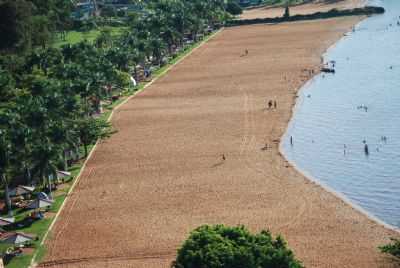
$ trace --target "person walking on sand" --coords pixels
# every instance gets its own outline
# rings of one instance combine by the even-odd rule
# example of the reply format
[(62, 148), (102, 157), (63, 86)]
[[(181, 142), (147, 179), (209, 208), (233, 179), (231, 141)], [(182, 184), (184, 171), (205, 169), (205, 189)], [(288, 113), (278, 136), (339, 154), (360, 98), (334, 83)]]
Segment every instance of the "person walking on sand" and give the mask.
[(225, 154), (222, 154), (222, 160), (225, 161), (226, 159)]
[(246, 57), (248, 54), (248, 50), (246, 48), (245, 53)]
[(277, 103), (274, 99), (274, 104), (273, 102), (274, 106), (274, 109), (278, 108), (277, 107)]
[(271, 109), (272, 105), (272, 100), (269, 100), (268, 103), (268, 109)]

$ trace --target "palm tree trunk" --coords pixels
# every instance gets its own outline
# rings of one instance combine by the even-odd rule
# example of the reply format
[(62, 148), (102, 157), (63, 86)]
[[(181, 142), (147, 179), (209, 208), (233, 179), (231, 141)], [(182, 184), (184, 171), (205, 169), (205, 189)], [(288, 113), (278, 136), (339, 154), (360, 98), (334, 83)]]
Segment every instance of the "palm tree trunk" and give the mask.
[(52, 191), (51, 182), (50, 175), (47, 175), (47, 181), (49, 193), (48, 195), (51, 200), (52, 198)]
[(8, 215), (11, 217), (13, 215), (12, 210), (11, 204), (11, 200), (9, 192), (9, 187), (8, 182), (6, 178), (6, 176), (4, 173), (1, 175), (4, 186), (5, 203), (6, 203)]
[(30, 170), (28, 166), (26, 165), (25, 164), (25, 169), (26, 181), (28, 185), (30, 185), (32, 181)]
[(86, 144), (84, 144), (84, 145), (85, 159), (88, 155), (88, 145)]
[(63, 166), (64, 170), (67, 170), (68, 168), (67, 158), (66, 154), (67, 154), (65, 150), (64, 149), (63, 156)]
[(137, 83), (138, 81), (138, 77), (136, 64), (135, 62), (134, 71), (134, 78)]
[(75, 159), (73, 160), (78, 161), (80, 159), (79, 146), (76, 146), (75, 149), (75, 153), (74, 151), (75, 157)]

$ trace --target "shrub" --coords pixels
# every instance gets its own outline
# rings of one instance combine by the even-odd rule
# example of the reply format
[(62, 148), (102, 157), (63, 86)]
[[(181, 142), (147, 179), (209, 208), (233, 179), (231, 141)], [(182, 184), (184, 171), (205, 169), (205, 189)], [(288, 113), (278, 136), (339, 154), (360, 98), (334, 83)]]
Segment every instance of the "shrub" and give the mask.
[(285, 8), (285, 11), (283, 17), (287, 19), (288, 18), (290, 17), (289, 5), (288, 4)]
[(226, 7), (226, 11), (231, 14), (233, 15), (237, 15), (242, 14), (243, 11), (241, 7), (236, 1), (232, 0), (228, 2)]
[(230, 227), (222, 225), (215, 225), (213, 226), (203, 225), (192, 231), (189, 237), (178, 251), (178, 255), (171, 267), (178, 268), (208, 268), (242, 268), (246, 267), (269, 268), (299, 268), (303, 267), (300, 261), (296, 260), (294, 254), (288, 247), (284, 239), (280, 236), (276, 236), (275, 240), (269, 231), (262, 231), (258, 234), (252, 235), (244, 226), (234, 227)]
[(378, 248), (382, 251), (381, 252), (389, 254), (400, 260), (400, 239), (396, 239), (392, 238), (392, 243), (380, 247)]

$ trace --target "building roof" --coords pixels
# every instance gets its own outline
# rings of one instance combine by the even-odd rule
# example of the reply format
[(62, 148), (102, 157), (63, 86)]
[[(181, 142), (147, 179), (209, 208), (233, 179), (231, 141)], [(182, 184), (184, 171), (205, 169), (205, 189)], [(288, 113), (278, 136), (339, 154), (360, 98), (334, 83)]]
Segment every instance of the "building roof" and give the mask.
[(35, 238), (35, 236), (30, 234), (26, 234), (21, 232), (9, 232), (0, 235), (0, 241), (4, 243), (13, 244), (19, 244), (34, 240)]
[(10, 196), (17, 196), (26, 194), (31, 193), (35, 190), (35, 187), (31, 186), (19, 185), (15, 188), (10, 190)]

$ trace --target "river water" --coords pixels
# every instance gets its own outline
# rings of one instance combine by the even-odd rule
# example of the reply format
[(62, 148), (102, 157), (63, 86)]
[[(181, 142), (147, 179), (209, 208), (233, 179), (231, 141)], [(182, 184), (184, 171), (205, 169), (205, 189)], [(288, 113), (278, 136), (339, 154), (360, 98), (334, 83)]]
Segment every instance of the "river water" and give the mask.
[[(382, 6), (386, 9), (386, 13), (368, 18), (363, 21), (327, 52), (323, 59), (327, 62), (335, 61), (336, 74), (319, 74), (300, 91), (294, 115), (282, 140), (281, 148), (286, 158), (307, 175), (344, 196), (354, 204), (388, 224), (400, 227), (400, 24), (400, 0), (374, 0), (370, 4)], [(364, 148), (368, 145), (368, 155)]]

